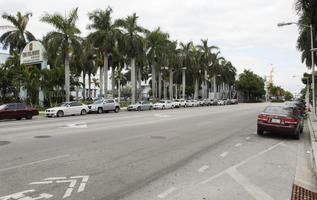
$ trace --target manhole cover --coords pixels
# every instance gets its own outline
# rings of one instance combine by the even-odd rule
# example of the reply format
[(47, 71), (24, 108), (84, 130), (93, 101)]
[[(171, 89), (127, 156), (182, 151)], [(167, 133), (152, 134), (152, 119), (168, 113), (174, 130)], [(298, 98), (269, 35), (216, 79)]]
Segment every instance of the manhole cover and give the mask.
[(0, 141), (0, 145), (7, 145), (11, 143), (10, 141)]
[(294, 184), (293, 187), (292, 193), (292, 197), (291, 200), (317, 200), (317, 193), (311, 191), (299, 186)]
[(166, 139), (166, 137), (162, 136), (151, 136), (152, 139)]
[(34, 138), (50, 138), (52, 136), (43, 135), (41, 136), (34, 136)]

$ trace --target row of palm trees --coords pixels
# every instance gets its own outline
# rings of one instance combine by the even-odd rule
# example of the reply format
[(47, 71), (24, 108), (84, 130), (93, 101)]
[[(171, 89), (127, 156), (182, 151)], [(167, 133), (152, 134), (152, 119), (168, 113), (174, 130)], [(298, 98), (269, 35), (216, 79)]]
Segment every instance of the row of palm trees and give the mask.
[[(193, 88), (193, 97), (197, 100), (200, 87), (203, 99), (208, 97), (208, 82), (212, 79), (215, 93), (217, 85), (230, 90), (234, 85), (236, 70), (231, 63), (221, 56), (218, 46), (208, 46), (208, 40), (201, 40), (201, 45), (195, 45), (191, 42), (185, 43), (170, 40), (170, 36), (159, 28), (152, 31), (147, 30), (138, 24), (138, 16), (134, 14), (123, 19), (112, 20), (112, 10), (109, 6), (105, 11), (98, 9), (88, 14), (90, 23), (87, 27), (91, 34), (84, 38), (80, 37), (81, 32), (76, 25), (78, 18), (78, 8), (73, 9), (66, 17), (59, 14), (46, 14), (41, 18), (42, 22), (52, 25), (54, 30), (46, 34), (41, 40), (47, 51), (48, 62), (52, 68), (65, 65), (65, 85), (66, 101), (70, 100), (70, 74), (78, 75), (83, 74), (83, 84), (85, 92), (85, 77), (87, 73), (90, 87), (91, 76), (99, 70), (100, 77), (99, 81), (100, 91), (99, 97), (107, 96), (109, 69), (111, 69), (112, 93), (115, 93), (115, 84), (120, 96), (120, 86), (125, 83), (124, 78), (126, 74), (130, 74), (129, 80), (132, 86), (132, 102), (136, 101), (137, 91), (141, 89), (141, 82), (150, 80), (152, 88), (152, 96), (154, 101), (162, 98), (162, 82), (164, 89), (169, 81), (169, 98), (173, 98), (173, 84), (182, 84), (182, 97), (191, 94), (185, 87)], [(12, 23), (16, 28), (3, 34), (0, 38), (0, 42), (6, 47), (10, 47), (10, 52), (16, 51), (21, 52), (28, 41), (35, 40), (34, 36), (26, 30), (27, 23), (31, 13), (22, 14), (18, 12), (16, 16), (5, 14), (1, 16)]]

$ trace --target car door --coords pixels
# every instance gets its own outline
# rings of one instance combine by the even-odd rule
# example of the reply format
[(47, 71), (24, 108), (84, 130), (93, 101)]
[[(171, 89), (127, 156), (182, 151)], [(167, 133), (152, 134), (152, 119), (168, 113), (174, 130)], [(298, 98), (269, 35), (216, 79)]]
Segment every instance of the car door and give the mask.
[(26, 116), (26, 112), (27, 112), (26, 108), (24, 104), (19, 103), (18, 105), (17, 103), (16, 116), (19, 117), (25, 117)]
[(108, 100), (107, 101), (107, 106), (108, 110), (115, 110), (115, 104), (114, 100), (110, 99)]
[(80, 114), (79, 107), (77, 103), (78, 102), (73, 102), (71, 103), (69, 104), (71, 105), (67, 108), (67, 112), (69, 116), (70, 115)]
[(16, 104), (9, 104), (6, 109), (6, 111), (4, 115), (5, 118), (8, 119), (12, 119), (17, 118), (16, 115)]

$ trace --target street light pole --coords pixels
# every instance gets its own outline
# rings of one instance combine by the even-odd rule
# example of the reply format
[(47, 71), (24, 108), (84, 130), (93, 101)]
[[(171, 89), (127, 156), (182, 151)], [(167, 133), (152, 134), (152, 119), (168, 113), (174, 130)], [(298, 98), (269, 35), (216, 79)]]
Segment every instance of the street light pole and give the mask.
[(316, 119), (316, 110), (315, 93), (315, 81), (314, 74), (315, 76), (314, 52), (315, 51), (313, 45), (313, 29), (312, 24), (310, 25), (304, 24), (293, 22), (289, 22), (287, 23), (280, 23), (276, 25), (279, 27), (289, 25), (296, 24), (300, 26), (307, 27), (305, 28), (310, 28), (311, 38), (311, 59), (312, 77), (312, 90), (313, 110), (313, 114), (315, 121)]

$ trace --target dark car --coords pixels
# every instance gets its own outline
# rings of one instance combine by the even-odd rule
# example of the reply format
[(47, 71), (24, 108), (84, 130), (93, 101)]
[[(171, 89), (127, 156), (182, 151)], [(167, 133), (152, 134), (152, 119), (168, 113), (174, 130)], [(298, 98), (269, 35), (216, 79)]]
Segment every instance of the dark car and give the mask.
[(38, 110), (34, 108), (28, 106), (22, 103), (9, 103), (11, 104), (6, 104), (0, 105), (0, 119), (14, 119), (21, 120), (22, 118), (31, 119), (32, 119), (32, 117), (39, 114)]
[(292, 101), (290, 102), (285, 102), (285, 104), (287, 107), (291, 107), (296, 108), (302, 117), (305, 118), (307, 117), (306, 109), (305, 105), (301, 102), (296, 101)]
[(257, 134), (259, 135), (263, 135), (264, 131), (278, 132), (285, 133), (292, 135), (295, 139), (299, 139), (300, 135), (300, 133), (303, 129), (302, 124), (302, 119), (296, 108), (289, 107), (285, 106), (269, 106), (264, 109), (264, 110), (259, 116), (258, 114), (257, 125)]

